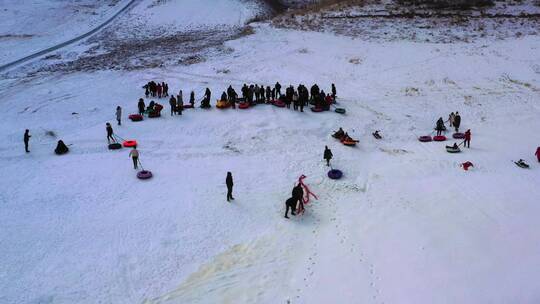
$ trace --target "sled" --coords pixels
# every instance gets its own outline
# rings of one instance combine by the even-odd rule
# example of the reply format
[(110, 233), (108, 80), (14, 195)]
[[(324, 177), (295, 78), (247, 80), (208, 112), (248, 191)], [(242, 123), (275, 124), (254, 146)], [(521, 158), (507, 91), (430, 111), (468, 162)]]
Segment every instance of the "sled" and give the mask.
[(460, 132), (457, 132), (455, 133), (451, 136), (455, 139), (463, 139), (465, 138), (465, 134)]
[(231, 105), (228, 101), (224, 100), (218, 100), (216, 104), (216, 107), (220, 109), (225, 109), (230, 107)]
[(143, 120), (143, 116), (139, 114), (132, 114), (127, 117), (132, 121), (137, 122), (137, 121), (141, 121)]
[(442, 141), (446, 141), (447, 137), (446, 139), (446, 136), (440, 135), (436, 136), (434, 136), (433, 139), (433, 141), (442, 142)]
[(183, 104), (183, 109), (189, 109), (194, 108), (194, 105), (190, 104)]
[(524, 162), (514, 162), (517, 166), (521, 168), (528, 169), (530, 166)]
[(458, 153), (462, 151), (459, 148), (459, 147), (456, 148), (452, 146), (446, 146), (446, 151), (449, 153)]
[(430, 136), (421, 136), (417, 139), (421, 142), (430, 142), (432, 141), (432, 137)]
[(275, 100), (273, 103), (274, 106), (282, 108), (285, 107), (285, 103), (283, 101), (279, 100)]
[(111, 143), (113, 144), (109, 144), (108, 147), (109, 150), (115, 150), (123, 148), (121, 147), (123, 146), (119, 143)]
[(341, 140), (341, 142), (343, 145), (350, 146), (355, 146), (357, 142), (360, 142), (357, 140)]
[(137, 141), (135, 140), (126, 140), (123, 142), (123, 146), (126, 147), (137, 147)]
[(339, 114), (344, 114), (346, 113), (346, 109), (342, 108), (336, 108), (334, 111)]
[(249, 103), (245, 102), (246, 103), (242, 103), (238, 104), (238, 108), (241, 109), (248, 109), (250, 107)]
[(335, 169), (329, 170), (327, 174), (330, 179), (334, 179), (335, 180), (340, 179), (343, 175), (342, 171)]
[(143, 180), (150, 179), (153, 175), (151, 171), (146, 170), (142, 170), (137, 173), (137, 178)]
[(318, 112), (316, 113), (320, 112), (323, 112), (324, 110), (323, 108), (313, 107), (311, 107), (311, 111), (314, 112)]

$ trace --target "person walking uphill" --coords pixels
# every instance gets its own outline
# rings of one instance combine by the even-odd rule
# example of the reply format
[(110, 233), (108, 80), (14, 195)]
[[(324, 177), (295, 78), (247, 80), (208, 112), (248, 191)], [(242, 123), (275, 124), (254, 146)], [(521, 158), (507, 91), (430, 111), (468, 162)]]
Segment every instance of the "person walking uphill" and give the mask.
[(109, 145), (112, 139), (113, 144), (115, 142), (116, 142), (113, 135), (113, 131), (112, 127), (110, 123), (106, 123), (107, 138)]
[(130, 151), (129, 156), (130, 157), (131, 157), (133, 161), (134, 169), (137, 170), (138, 168), (138, 163), (139, 153), (135, 146), (134, 146), (132, 150)]
[(327, 162), (327, 166), (330, 166), (330, 160), (332, 159), (333, 155), (330, 149), (326, 146), (325, 147), (325, 148), (324, 152), (323, 157), (326, 161)]
[(177, 102), (175, 97), (173, 96), (171, 96), (169, 100), (170, 108), (170, 112), (172, 117), (177, 111)]
[(122, 109), (120, 106), (117, 106), (116, 111), (116, 119), (119, 126), (121, 125), (121, 121)]
[(227, 172), (226, 180), (227, 192), (227, 201), (230, 202), (230, 200), (234, 200), (234, 197), (232, 196), (233, 186), (233, 179), (232, 174), (231, 172)]
[(31, 136), (30, 134), (29, 136), (29, 129), (26, 129), (24, 135), (23, 141), (24, 141), (25, 148), (25, 152), (27, 153), (31, 152), (29, 150), (29, 140)]
[(292, 189), (292, 198), (296, 199), (295, 200), (295, 205), (296, 203), (298, 207), (298, 211), (299, 215), (304, 209), (303, 199), (304, 193), (303, 189), (301, 184), (300, 183)]

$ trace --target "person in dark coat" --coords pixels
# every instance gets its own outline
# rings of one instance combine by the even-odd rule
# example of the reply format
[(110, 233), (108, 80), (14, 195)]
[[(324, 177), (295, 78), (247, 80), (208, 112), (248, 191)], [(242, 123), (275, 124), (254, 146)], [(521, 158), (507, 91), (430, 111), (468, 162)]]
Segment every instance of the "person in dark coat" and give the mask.
[(297, 201), (296, 198), (292, 197), (288, 199), (287, 199), (285, 204), (286, 206), (285, 218), (289, 218), (288, 215), (289, 209), (291, 209), (291, 213), (294, 217), (296, 214), (296, 205)]
[(299, 209), (298, 211), (301, 212), (304, 208), (303, 200), (304, 192), (301, 184), (300, 183), (292, 189), (292, 197), (295, 198), (298, 203)]
[(118, 125), (121, 125), (121, 118), (122, 110), (120, 106), (117, 106), (116, 111), (116, 117)]
[(112, 139), (113, 144), (116, 141), (113, 135), (113, 129), (110, 123), (106, 123), (106, 126), (107, 138), (109, 145)]
[(444, 122), (441, 116), (437, 121), (435, 130), (437, 131), (437, 136), (443, 135), (442, 134), (445, 129)]
[(233, 89), (231, 85), (228, 86), (230, 87), (228, 87), (226, 92), (227, 94), (228, 99), (226, 100), (231, 101), (233, 93)]
[(169, 100), (171, 115), (172, 117), (177, 111), (177, 102), (176, 98), (172, 95)]
[(146, 106), (143, 99), (141, 98), (140, 97), (138, 104), (138, 106), (139, 114), (142, 115), (144, 114), (145, 108)]
[(461, 121), (461, 117), (459, 113), (460, 112), (456, 112), (454, 119), (454, 123), (455, 131), (458, 132), (459, 132), (459, 129)]
[(190, 100), (189, 102), (193, 108), (195, 101), (195, 96), (194, 91), (191, 91), (190, 96)]
[(268, 87), (267, 85), (266, 90), (266, 101), (267, 103), (271, 101), (272, 99), (271, 100), (272, 96), (272, 91), (269, 85)]
[(57, 155), (61, 155), (67, 153), (69, 150), (67, 146), (66, 146), (62, 140), (59, 140), (56, 147), (55, 152)]
[(331, 86), (332, 96), (332, 97), (335, 102), (337, 92), (336, 89), (335, 85), (333, 82)]
[(333, 155), (330, 149), (326, 146), (325, 147), (324, 153), (323, 155), (323, 159), (325, 159), (327, 163), (327, 166), (330, 166), (330, 160), (332, 159)]
[(227, 95), (228, 94), (224, 91), (221, 96), (221, 99), (219, 100), (223, 101), (227, 101), (228, 100)]
[(230, 200), (234, 200), (234, 197), (232, 196), (233, 186), (233, 179), (232, 174), (231, 172), (227, 172), (226, 180), (227, 192), (227, 201), (230, 202)]
[(281, 95), (281, 86), (279, 82), (276, 82), (275, 87), (275, 95), (276, 97)]
[(24, 135), (23, 141), (24, 141), (25, 148), (25, 152), (27, 153), (31, 152), (29, 150), (29, 140), (31, 136), (30, 134), (29, 136), (29, 129), (26, 129)]

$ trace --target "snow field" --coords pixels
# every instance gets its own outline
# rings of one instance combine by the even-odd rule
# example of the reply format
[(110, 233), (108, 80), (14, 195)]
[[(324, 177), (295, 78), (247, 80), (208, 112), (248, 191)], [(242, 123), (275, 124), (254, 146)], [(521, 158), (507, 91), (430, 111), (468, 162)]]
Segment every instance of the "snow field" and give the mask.
[[(506, 41), (482, 41), (466, 44), (372, 43), (326, 34), (279, 30), (259, 24), (254, 35), (227, 43), (235, 52), (197, 65), (130, 72), (108, 71), (98, 73), (43, 77), (24, 83), (6, 80), (0, 83), (5, 100), (12, 101), (0, 126), (4, 144), (0, 161), (6, 178), (1, 179), (0, 240), (4, 245), (0, 247), (0, 300), (10, 303), (90, 303), (101, 302), (128, 303), (432, 303), (534, 303), (538, 298), (539, 236), (535, 229), (538, 197), (538, 165), (532, 161), (538, 127), (538, 74), (533, 67), (538, 60), (538, 40), (532, 37)], [(183, 117), (170, 117), (168, 102), (163, 98), (163, 118), (113, 126), (121, 137), (139, 140), (142, 164), (156, 175), (146, 183), (137, 180), (126, 150), (108, 151), (105, 140), (105, 121), (114, 122), (114, 109), (119, 103), (126, 114), (136, 112), (136, 102), (143, 92), (140, 87), (148, 80), (168, 81), (171, 92), (195, 90), (199, 101), (205, 86), (211, 88), (214, 101), (230, 83), (237, 89), (245, 82), (272, 85), (278, 79), (283, 86), (318, 83), (326, 92), (332, 83), (337, 84), (339, 105), (347, 108), (347, 114), (295, 112), (263, 105), (247, 110), (185, 110)], [(419, 143), (415, 137), (430, 133), (437, 118), (457, 110), (462, 114), (462, 129), (472, 128), (472, 147), (455, 156), (444, 152), (444, 143)], [(300, 218), (283, 219), (283, 205), (300, 173), (308, 176), (306, 182), (318, 197)], [(329, 181), (321, 154), (327, 144), (334, 152), (333, 166), (344, 171), (343, 180)], [(68, 156), (53, 156), (54, 141), (44, 136), (40, 128), (56, 131), (72, 148)], [(361, 141), (356, 148), (345, 147), (329, 135), (340, 126)], [(235, 180), (234, 203), (225, 202), (225, 172), (232, 171)], [(33, 136), (29, 155), (22, 154), (22, 133), (28, 127)], [(518, 169), (510, 160), (524, 157), (532, 166), (531, 170)], [(476, 167), (465, 173), (458, 165), (469, 159)], [(370, 133), (380, 129), (384, 139), (376, 141)], [(230, 70), (229, 74), (215, 74), (222, 67)], [(361, 58), (359, 65), (351, 63), (350, 58)]]

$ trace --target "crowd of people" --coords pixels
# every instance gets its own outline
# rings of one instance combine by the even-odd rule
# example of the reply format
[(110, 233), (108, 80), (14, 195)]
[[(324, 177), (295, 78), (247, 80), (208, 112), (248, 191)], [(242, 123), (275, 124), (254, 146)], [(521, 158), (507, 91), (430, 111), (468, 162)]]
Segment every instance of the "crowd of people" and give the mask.
[[(240, 96), (237, 92), (231, 85), (222, 93), (219, 100), (228, 102), (234, 109), (237, 103), (246, 103), (253, 104), (271, 103), (278, 100), (284, 103), (287, 108), (293, 107), (293, 110), (298, 110), (302, 112), (306, 106), (311, 103), (316, 108), (324, 110), (329, 110), (330, 106), (334, 103), (337, 95), (335, 84), (331, 84), (331, 93), (325, 93), (316, 83), (309, 88), (300, 83), (296, 88), (290, 85), (282, 90), (282, 85), (278, 82), (272, 86), (267, 86), (256, 84), (244, 84), (240, 89)], [(161, 84), (152, 81), (143, 86), (147, 98), (152, 97), (163, 98), (169, 96), (168, 91), (168, 85), (164, 82)], [(172, 115), (176, 114), (181, 115), (182, 111), (185, 107), (183, 100), (183, 93), (181, 89), (176, 96), (172, 95), (169, 99), (169, 103)], [(209, 88), (206, 88), (200, 103), (200, 108), (210, 108), (212, 92)], [(189, 101), (190, 107), (195, 107), (195, 93), (191, 90)], [(139, 114), (145, 113), (143, 109), (139, 104)]]

